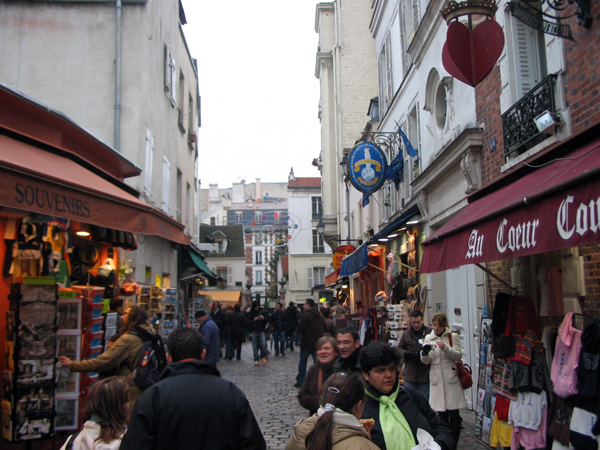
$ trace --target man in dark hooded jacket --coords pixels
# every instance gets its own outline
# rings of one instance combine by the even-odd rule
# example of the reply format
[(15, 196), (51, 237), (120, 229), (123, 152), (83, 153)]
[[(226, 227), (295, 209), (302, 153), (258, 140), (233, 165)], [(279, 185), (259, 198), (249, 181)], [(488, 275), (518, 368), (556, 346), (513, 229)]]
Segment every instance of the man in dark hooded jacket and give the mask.
[(301, 350), (295, 387), (301, 388), (306, 375), (306, 368), (309, 355), (312, 355), (313, 361), (316, 364), (316, 343), (318, 339), (324, 335), (325, 324), (323, 315), (315, 308), (315, 303), (313, 299), (307, 299), (304, 305), (304, 310), (300, 315), (297, 332), (302, 334), (301, 342), (300, 346)]
[(203, 361), (205, 352), (202, 335), (189, 328), (177, 328), (170, 333), (167, 341), (169, 366), (162, 373), (161, 380), (146, 390), (138, 400), (131, 415), (127, 431), (120, 446), (122, 450), (140, 449), (146, 450), (195, 449), (214, 450), (228, 448), (255, 450), (266, 450), (266, 443), (247, 399), (241, 390), (231, 382), (221, 378), (217, 370)]

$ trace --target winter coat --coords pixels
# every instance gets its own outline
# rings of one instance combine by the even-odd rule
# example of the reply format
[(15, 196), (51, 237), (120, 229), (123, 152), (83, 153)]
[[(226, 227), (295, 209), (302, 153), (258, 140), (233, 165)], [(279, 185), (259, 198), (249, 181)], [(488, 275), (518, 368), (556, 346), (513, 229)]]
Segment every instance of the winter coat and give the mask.
[(204, 348), (206, 351), (206, 356), (205, 361), (209, 363), (217, 363), (220, 359), (220, 344), (219, 329), (210, 316), (202, 322), (198, 331), (201, 333), (204, 339)]
[(145, 450), (198, 449), (210, 450), (225, 449), (265, 450), (266, 446), (263, 436), (247, 399), (241, 390), (231, 382), (221, 378), (218, 371), (202, 361), (190, 360), (171, 364), (164, 370), (160, 381), (144, 391), (132, 413), (127, 432), (121, 444), (121, 450), (141, 449)]
[(317, 340), (324, 335), (325, 324), (323, 315), (315, 308), (311, 308), (303, 311), (300, 316), (297, 332), (302, 334), (300, 349), (315, 350)]
[[(109, 443), (102, 441), (96, 441), (100, 435), (101, 427), (98, 423), (88, 420), (83, 425), (82, 429), (73, 441), (72, 450), (119, 450), (121, 443), (122, 436), (114, 439)], [(65, 450), (70, 437), (69, 437), (60, 450)]]
[(285, 309), (286, 323), (286, 333), (290, 335), (294, 333), (296, 329), (298, 312), (296, 307), (290, 305)]
[[(412, 327), (402, 333), (397, 349), (400, 356), (405, 358), (405, 363), (402, 372), (403, 379), (410, 382), (429, 383), (429, 366), (421, 362), (419, 354), (422, 346), (417, 342), (431, 332), (433, 328), (423, 325), (419, 331), (414, 330)], [(407, 356), (406, 352), (411, 352)], [(416, 359), (411, 359), (411, 357), (416, 357)]]
[(275, 311), (269, 316), (269, 321), (270, 325), (274, 331), (285, 331), (287, 326), (285, 315), (283, 311)]
[[(418, 444), (417, 435), (417, 430), (420, 428), (428, 432), (443, 450), (449, 450), (453, 448), (454, 441), (451, 435), (450, 428), (448, 424), (442, 421), (430, 406), (425, 398), (415, 390), (405, 386), (400, 386), (396, 399), (396, 404), (408, 423), (412, 432), (414, 439)], [(379, 417), (380, 403), (369, 396), (366, 396), (364, 412), (361, 418), (366, 419), (371, 418), (375, 420), (375, 424), (371, 430), (371, 440), (383, 450), (387, 449), (381, 426), (381, 421)], [(369, 385), (366, 386), (369, 392), (379, 398), (382, 394)]]
[[(369, 440), (365, 430), (351, 427), (334, 423), (332, 429), (332, 450), (379, 450), (379, 447)], [(298, 422), (295, 426), (293, 434), (288, 442), (286, 446), (286, 450), (305, 450), (305, 443), (306, 437), (312, 430), (320, 417), (315, 414)]]
[[(462, 359), (460, 339), (456, 333), (452, 333), (453, 346), (451, 348), (449, 336), (450, 331), (448, 327), (439, 338), (433, 331), (425, 337), (424, 344), (431, 344), (433, 348), (425, 357), (421, 351), (421, 361), (425, 364), (430, 365), (430, 404), (434, 411), (441, 412), (449, 410), (462, 409), (467, 407), (466, 399), (457, 374), (456, 362)], [(438, 348), (435, 344), (437, 342), (444, 342), (445, 346), (443, 351)]]
[[(112, 346), (105, 352), (93, 359), (81, 361), (73, 361), (69, 366), (70, 372), (103, 372), (118, 367), (117, 376), (122, 378), (124, 382), (128, 385), (129, 411), (132, 411), (135, 404), (141, 392), (133, 380), (132, 372), (137, 366), (141, 353), (143, 342), (141, 338), (131, 333), (125, 333), (118, 338)], [(142, 324), (141, 328), (155, 335), (154, 329), (148, 324)]]
[[(249, 328), (252, 333), (261, 333), (265, 332), (265, 330), (267, 323), (264, 316), (262, 312), (252, 309), (249, 315)], [(259, 320), (254, 320), (257, 316)]]
[(359, 347), (346, 359), (338, 357), (334, 363), (334, 370), (336, 374), (341, 372), (346, 373), (356, 373), (360, 375), (362, 372), (359, 361), (360, 347)]
[(231, 337), (233, 341), (241, 340), (244, 334), (245, 326), (245, 318), (243, 313), (234, 311), (229, 315), (229, 319), (231, 330)]
[(324, 318), (325, 327), (324, 329), (324, 333), (329, 335), (335, 338), (337, 334), (337, 330), (335, 325), (332, 319), (328, 318)]
[(322, 371), (321, 379), (323, 384), (334, 372), (334, 362), (327, 365), (323, 365), (317, 361), (317, 364), (313, 364), (308, 371), (301, 389), (299, 390), (298, 399), (301, 406), (309, 411), (309, 415), (312, 415), (316, 413), (320, 405), (322, 397), (322, 392), (320, 395), (318, 383), (319, 372)]

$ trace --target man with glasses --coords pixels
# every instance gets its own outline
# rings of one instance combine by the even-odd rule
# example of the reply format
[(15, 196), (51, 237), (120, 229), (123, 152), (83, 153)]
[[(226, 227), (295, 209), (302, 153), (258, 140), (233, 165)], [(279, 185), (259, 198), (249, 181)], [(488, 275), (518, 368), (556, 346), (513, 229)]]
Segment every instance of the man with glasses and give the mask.
[(342, 327), (337, 334), (337, 343), (340, 356), (334, 364), (334, 372), (361, 373), (359, 361), (360, 341), (358, 331), (352, 327)]

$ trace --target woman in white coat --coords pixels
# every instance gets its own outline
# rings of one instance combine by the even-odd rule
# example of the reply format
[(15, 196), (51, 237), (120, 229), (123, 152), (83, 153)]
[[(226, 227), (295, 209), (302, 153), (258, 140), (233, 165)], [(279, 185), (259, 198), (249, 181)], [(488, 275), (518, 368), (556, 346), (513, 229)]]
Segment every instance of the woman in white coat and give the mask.
[(461, 360), (462, 354), (459, 336), (451, 332), (448, 326), (448, 319), (444, 313), (436, 313), (432, 318), (433, 330), (423, 339), (423, 346), (420, 357), (423, 363), (430, 365), (430, 395), (429, 400), (431, 408), (438, 413), (439, 417), (450, 425), (456, 448), (460, 434), (462, 419), (458, 411), (468, 406), (457, 374), (456, 361)]

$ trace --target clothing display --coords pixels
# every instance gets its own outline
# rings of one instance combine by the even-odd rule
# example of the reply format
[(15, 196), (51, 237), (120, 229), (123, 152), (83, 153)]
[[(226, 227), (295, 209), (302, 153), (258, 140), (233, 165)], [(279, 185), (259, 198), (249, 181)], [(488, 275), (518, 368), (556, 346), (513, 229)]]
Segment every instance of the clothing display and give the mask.
[(532, 392), (519, 392), (517, 395), (517, 400), (511, 401), (509, 411), (509, 418), (508, 422), (514, 426), (536, 430), (540, 427), (542, 416), (541, 414), (543, 409), (548, 408), (547, 399), (545, 391), (539, 394)]
[(501, 447), (507, 447), (511, 446), (512, 436), (513, 430), (513, 426), (506, 421), (500, 420), (497, 413), (495, 413), (490, 432), (490, 445), (495, 449), (499, 443)]
[(533, 450), (543, 448), (546, 446), (546, 420), (547, 410), (543, 408), (542, 417), (539, 428), (535, 430), (532, 430), (527, 428), (513, 427), (513, 432), (511, 446), (511, 450), (518, 450), (520, 445), (526, 450)]
[(573, 313), (568, 313), (563, 320), (559, 330), (555, 353), (551, 371), (551, 378), (554, 384), (554, 389), (557, 394), (564, 398), (577, 394), (577, 369), (579, 362), (579, 356), (581, 349), (581, 339), (582, 331), (573, 326)]

